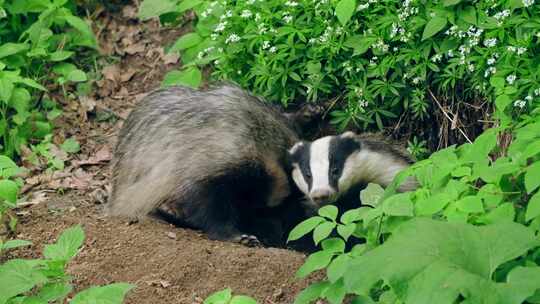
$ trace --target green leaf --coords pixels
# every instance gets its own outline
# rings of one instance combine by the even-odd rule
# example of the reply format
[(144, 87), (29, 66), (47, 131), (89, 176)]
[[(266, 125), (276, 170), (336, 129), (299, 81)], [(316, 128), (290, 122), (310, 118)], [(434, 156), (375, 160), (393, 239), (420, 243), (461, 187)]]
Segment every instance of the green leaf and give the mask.
[(229, 304), (257, 304), (256, 300), (250, 297), (241, 295), (237, 295), (232, 298)]
[(331, 222), (323, 222), (323, 223), (317, 226), (314, 230), (313, 235), (313, 239), (315, 243), (316, 244), (317, 244), (322, 240), (328, 237), (336, 225), (335, 223)]
[(368, 183), (367, 187), (360, 192), (360, 198), (362, 205), (368, 205), (373, 207), (377, 207), (384, 193), (384, 190), (380, 185), (372, 183)]
[(55, 62), (63, 61), (69, 58), (74, 55), (74, 52), (70, 51), (65, 51), (62, 50), (54, 52), (50, 54), (49, 55), (49, 60)]
[(468, 6), (463, 9), (461, 17), (463, 18), (463, 20), (471, 24), (476, 25), (477, 23), (476, 11), (474, 6)]
[(79, 249), (82, 245), (85, 237), (84, 232), (80, 225), (76, 225), (76, 226), (66, 229), (60, 236), (55, 244), (50, 245), (46, 245), (44, 249), (44, 256), (48, 259), (52, 260), (67, 261), (71, 260), (77, 253)]
[(180, 14), (181, 13), (187, 10), (194, 8), (200, 4), (203, 3), (203, 0), (184, 0), (178, 5), (177, 10)]
[(60, 146), (62, 150), (68, 153), (76, 153), (80, 151), (80, 146), (77, 140), (73, 138), (68, 138), (70, 139), (66, 139)]
[(69, 15), (65, 16), (64, 17), (65, 21), (71, 26), (81, 33), (83, 35), (84, 41), (84, 45), (89, 47), (96, 48), (97, 48), (97, 44), (96, 39), (92, 30), (92, 29), (87, 22), (80, 18), (75, 16)]
[(158, 17), (164, 14), (176, 11), (176, 1), (168, 0), (145, 0), (141, 3), (138, 14), (142, 20), (146, 20), (154, 17)]
[(16, 203), (19, 186), (13, 181), (3, 179), (5, 180), (0, 180), (0, 198), (5, 200), (11, 203)]
[(338, 209), (336, 206), (332, 205), (328, 205), (323, 207), (322, 207), (318, 210), (318, 214), (323, 217), (327, 218), (333, 221), (335, 221), (337, 217), (338, 213)]
[(125, 296), (128, 291), (135, 287), (135, 285), (124, 283), (116, 283), (108, 285), (97, 287), (92, 287), (82, 291), (77, 294), (69, 303), (72, 304), (105, 304), (122, 303)]
[(6, 303), (7, 300), (30, 290), (35, 286), (47, 282), (47, 278), (42, 274), (40, 270), (36, 269), (33, 264), (29, 261), (17, 259), (6, 261), (3, 265), (0, 265), (0, 303)]
[(539, 216), (540, 214), (540, 192), (537, 192), (536, 194), (531, 197), (528, 203), (526, 212), (525, 217), (526, 217), (526, 221), (529, 221)]
[(354, 55), (360, 55), (365, 53), (377, 39), (376, 37), (358, 35), (354, 35), (347, 38), (343, 45), (346, 47), (354, 49)]
[(344, 285), (343, 280), (339, 280), (333, 284), (326, 289), (323, 293), (323, 296), (332, 304), (342, 304), (344, 298), (346, 294), (346, 290)]
[(0, 170), (11, 169), (18, 169), (18, 167), (15, 162), (8, 157), (4, 155), (0, 155)]
[(338, 225), (337, 227), (337, 231), (340, 236), (344, 239), (346, 240), (353, 234), (356, 229), (356, 224), (352, 223), (349, 223), (345, 225)]
[(289, 236), (287, 242), (296, 240), (307, 234), (317, 227), (320, 224), (325, 221), (322, 217), (315, 216), (307, 219), (303, 221), (295, 227), (294, 228), (289, 234)]
[(540, 186), (540, 161), (538, 161), (527, 167), (524, 180), (525, 184), (525, 188), (528, 194), (532, 193), (534, 190)]
[(172, 52), (180, 51), (185, 49), (190, 48), (202, 42), (202, 38), (199, 34), (195, 33), (188, 33), (179, 38), (174, 44), (169, 51)]
[(320, 298), (323, 292), (330, 286), (330, 282), (318, 282), (313, 284), (312, 284), (303, 290), (298, 295), (295, 299), (294, 304), (307, 304), (311, 303), (318, 298)]
[(335, 10), (335, 14), (342, 25), (344, 25), (350, 20), (356, 9), (356, 1), (354, 0), (340, 0), (337, 4)]
[(444, 0), (444, 2), (443, 3), (445, 7), (452, 6), (460, 3), (463, 0)]
[(488, 224), (494, 224), (502, 222), (510, 222), (514, 221), (515, 215), (515, 211), (514, 206), (510, 203), (505, 203), (498, 206), (485, 215), (481, 216), (478, 220), (479, 223)]
[(456, 202), (456, 206), (460, 211), (468, 213), (479, 213), (484, 212), (480, 196), (472, 195), (471, 196), (467, 196), (463, 198)]
[(345, 212), (344, 212), (340, 219), (341, 223), (346, 224), (352, 223), (361, 219), (360, 209), (358, 208), (354, 209), (348, 210)]
[(323, 241), (322, 240), (321, 246), (324, 251), (326, 251), (336, 253), (343, 253), (345, 249), (345, 242), (341, 239), (336, 237), (334, 238), (329, 238)]
[(9, 56), (25, 51), (29, 49), (29, 45), (25, 43), (14, 43), (8, 42), (1, 45), (0, 46), (0, 59)]
[(87, 80), (87, 76), (85, 72), (81, 70), (77, 69), (76, 69), (72, 71), (66, 76), (67, 80), (74, 82), (83, 82)]
[(43, 286), (39, 291), (37, 298), (48, 303), (62, 299), (64, 299), (73, 289), (71, 285), (67, 283), (59, 282), (61, 283), (49, 283)]
[(195, 88), (199, 87), (202, 81), (202, 75), (199, 69), (195, 67), (189, 67), (185, 69), (180, 71), (172, 71), (166, 74), (163, 82), (163, 86), (168, 87), (168, 86), (181, 85), (189, 86)]
[(2, 244), (0, 252), (1, 250), (5, 250), (12, 249), (20, 247), (29, 246), (33, 244), (29, 241), (23, 240), (10, 240)]
[[(460, 295), (464, 297), (467, 303), (499, 303), (520, 304), (531, 294), (529, 289), (525, 291), (515, 284), (497, 283), (491, 280), (493, 273), (501, 264), (519, 257), (538, 245), (533, 231), (525, 226), (511, 222), (478, 227), (463, 223), (454, 223), (442, 222), (424, 218), (415, 218), (402, 224), (384, 244), (351, 261), (344, 277), (349, 293), (365, 294), (381, 279), (391, 288), (402, 303), (424, 303), (455, 304)], [(513, 301), (504, 301), (507, 295), (513, 295)], [(530, 285), (540, 286), (540, 281), (536, 281)]]
[(14, 88), (14, 84), (12, 80), (2, 75), (2, 72), (0, 72), (0, 101), (3, 101), (7, 103), (10, 101)]
[(427, 23), (424, 29), (422, 37), (422, 40), (425, 40), (433, 36), (446, 27), (447, 21), (446, 17), (443, 17), (435, 16)]
[(335, 282), (341, 278), (342, 278), (348, 267), (348, 264), (351, 259), (352, 258), (345, 254), (342, 254), (335, 258), (330, 264), (327, 269), (327, 276), (330, 282), (334, 283)]
[(448, 205), (451, 200), (451, 198), (448, 193), (442, 192), (429, 197), (418, 200), (415, 205), (415, 214), (420, 216), (427, 215), (432, 215), (444, 209)]
[(299, 278), (303, 278), (315, 271), (326, 267), (330, 262), (334, 254), (332, 252), (324, 251), (319, 251), (308, 256), (305, 262), (300, 268), (295, 275)]
[(497, 110), (502, 111), (504, 111), (505, 110), (507, 106), (511, 104), (512, 100), (508, 95), (500, 95), (495, 99), (495, 103)]
[(393, 216), (413, 216), (413, 204), (410, 198), (410, 193), (399, 193), (394, 195), (390, 197), (384, 201), (382, 209), (385, 214)]
[(208, 297), (205, 299), (204, 304), (228, 304), (232, 297), (232, 292), (230, 288), (226, 288), (226, 289), (216, 292), (212, 294)]

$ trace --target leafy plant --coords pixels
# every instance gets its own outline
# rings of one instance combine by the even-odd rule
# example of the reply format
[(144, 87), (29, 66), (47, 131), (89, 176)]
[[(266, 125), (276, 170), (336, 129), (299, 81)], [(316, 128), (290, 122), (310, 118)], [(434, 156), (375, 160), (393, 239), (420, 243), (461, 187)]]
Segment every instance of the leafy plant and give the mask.
[[(295, 240), (312, 231), (315, 243), (321, 242), (322, 250), (310, 255), (297, 273), (300, 278), (325, 267), (328, 280), (311, 285), (298, 296), (296, 303), (307, 303), (318, 298), (324, 298), (333, 303), (340, 303), (346, 294), (359, 294), (359, 300), (368, 303), (456, 303), (460, 298), (465, 303), (523, 303), (526, 299), (530, 303), (538, 303), (540, 250), (540, 243), (537, 237), (540, 227), (540, 113), (537, 108), (533, 114), (509, 129), (501, 127), (488, 129), (472, 143), (440, 150), (427, 159), (416, 163), (398, 175), (387, 189), (371, 183), (361, 194), (362, 207), (345, 212), (337, 221), (338, 209), (332, 205), (319, 209), (319, 215), (304, 221), (291, 231), (289, 239)], [(414, 192), (396, 193), (397, 186), (411, 175), (420, 183)], [(497, 145), (498, 137), (511, 134), (513, 140), (505, 150)], [(345, 252), (345, 244), (351, 237), (362, 240), (362, 244), (354, 246), (349, 252)], [(329, 237), (335, 229), (338, 237)]]
[[(0, 304), (9, 303), (63, 303), (66, 298), (72, 291), (73, 287), (70, 283), (70, 278), (65, 272), (66, 264), (77, 255), (85, 239), (84, 232), (80, 226), (75, 226), (66, 230), (61, 234), (56, 243), (44, 246), (44, 259), (37, 259), (31, 260), (15, 259), (9, 260), (0, 266)], [(105, 286), (94, 287), (81, 291), (68, 302), (73, 304), (92, 303), (122, 303), (125, 294), (135, 286), (123, 283), (117, 283)], [(21, 246), (28, 246), (29, 242), (16, 240), (4, 243), (4, 249), (8, 249)]]
[(44, 78), (51, 76), (50, 71), (57, 75), (55, 81), (64, 88), (69, 83), (85, 81), (87, 77), (85, 73), (69, 62), (81, 47), (95, 49), (97, 48), (96, 40), (90, 27), (85, 21), (76, 16), (76, 6), (72, 0), (38, 0), (34, 1), (0, 0), (0, 153), (12, 157), (19, 153), (21, 145), (43, 139), (52, 129), (52, 122), (61, 112), (55, 102), (44, 96), (47, 90), (44, 85), (53, 82)]
[[(23, 183), (21, 179), (15, 177), (21, 170), (11, 159), (6, 156), (0, 155), (0, 225), (7, 224), (7, 229), (14, 230), (17, 222), (17, 218), (6, 212), (10, 209), (15, 208), (19, 190)], [(0, 251), (10, 248), (8, 242), (5, 243), (0, 237)]]
[[(297, 101), (316, 101), (338, 98), (331, 120), (341, 129), (354, 125), (363, 128), (375, 127), (380, 128), (395, 122), (397, 117), (404, 115), (415, 121), (429, 121), (434, 119), (434, 94), (454, 105), (454, 109), (470, 109), (471, 104), (490, 109), (482, 100), (495, 100), (495, 105), (506, 113), (507, 120), (529, 112), (540, 102), (539, 54), (540, 24), (540, 5), (534, 1), (525, 0), (499, 1), (407, 1), (387, 0), (383, 1), (333, 0), (329, 1), (279, 0), (208, 1), (204, 0), (144, 0), (140, 9), (140, 16), (144, 18), (174, 14), (178, 15), (192, 8), (197, 17), (193, 32), (185, 34), (169, 48), (170, 52), (180, 53), (185, 67), (165, 77), (164, 85), (180, 84), (198, 86), (201, 82), (201, 69), (207, 66), (213, 67), (213, 78), (233, 80), (245, 88), (285, 105)], [(452, 118), (455, 125), (458, 118)]]
[(257, 302), (252, 298), (247, 296), (239, 295), (233, 296), (230, 288), (226, 288), (226, 289), (213, 293), (204, 300), (204, 304), (256, 304)]

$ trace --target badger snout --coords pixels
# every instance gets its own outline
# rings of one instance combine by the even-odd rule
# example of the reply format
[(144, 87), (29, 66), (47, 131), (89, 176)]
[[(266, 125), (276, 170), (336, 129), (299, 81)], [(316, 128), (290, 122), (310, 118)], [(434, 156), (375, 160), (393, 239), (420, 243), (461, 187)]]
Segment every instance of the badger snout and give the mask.
[(335, 198), (336, 193), (337, 192), (332, 189), (328, 188), (321, 188), (317, 189), (313, 189), (311, 190), (309, 195), (311, 199), (312, 200), (319, 205), (323, 205), (327, 204), (332, 203)]

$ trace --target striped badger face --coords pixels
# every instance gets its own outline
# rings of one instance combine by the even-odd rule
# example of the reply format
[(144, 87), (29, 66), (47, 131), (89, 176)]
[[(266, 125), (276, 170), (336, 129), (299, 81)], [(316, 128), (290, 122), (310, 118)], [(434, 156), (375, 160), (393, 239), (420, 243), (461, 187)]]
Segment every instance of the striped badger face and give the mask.
[[(339, 198), (357, 200), (360, 190), (369, 183), (375, 183), (385, 187), (390, 184), (398, 172), (406, 168), (412, 163), (411, 159), (394, 148), (391, 144), (381, 141), (360, 136), (352, 132), (347, 132), (338, 136), (329, 136), (318, 139), (312, 142), (300, 142), (296, 144), (289, 150), (292, 166), (292, 177), (299, 189), (317, 206), (335, 202)], [(408, 191), (416, 188), (417, 184), (414, 178), (409, 178), (399, 186), (398, 191)]]
[(349, 189), (358, 179), (355, 175), (354, 165), (358, 154), (361, 150), (361, 143), (355, 138), (355, 134), (350, 131), (338, 136), (329, 136), (320, 138), (312, 142), (300, 142), (295, 144), (289, 151), (291, 158), (293, 168), (292, 173), (292, 177), (298, 187), (311, 201), (317, 205), (322, 205), (334, 202), (343, 193), (347, 192)]

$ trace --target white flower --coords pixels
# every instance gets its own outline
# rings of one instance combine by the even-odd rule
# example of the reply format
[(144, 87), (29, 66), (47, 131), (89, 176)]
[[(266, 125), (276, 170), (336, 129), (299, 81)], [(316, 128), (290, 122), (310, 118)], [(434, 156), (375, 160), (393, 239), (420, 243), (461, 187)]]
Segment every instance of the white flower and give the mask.
[(496, 68), (494, 67), (490, 67), (487, 69), (486, 70), (484, 74), (484, 77), (488, 77), (489, 75), (497, 73), (496, 72)]
[(516, 75), (511, 74), (513, 75), (508, 75), (506, 78), (507, 82), (511, 85), (515, 82), (516, 79)]
[(256, 13), (255, 15), (255, 19), (254, 17), (255, 21), (259, 21), (261, 18), (261, 17), (260, 13)]
[(512, 46), (508, 46), (507, 49), (509, 52), (516, 52), (516, 47)]
[(442, 57), (442, 55), (441, 54), (437, 54), (435, 55), (431, 58), (432, 63), (433, 62), (437, 62), (441, 61)]
[(215, 60), (214, 63), (214, 65), (219, 65), (220, 61), (219, 60)]
[(364, 10), (368, 8), (370, 4), (368, 3), (364, 3), (366, 4), (362, 4), (358, 5), (357, 10), (357, 11), (361, 11)]
[(487, 64), (489, 65), (493, 65), (496, 61), (496, 59), (494, 58), (490, 58), (487, 60)]
[(233, 33), (234, 34), (228, 35), (230, 36), (226, 38), (225, 42), (226, 44), (230, 43), (234, 43), (239, 41), (241, 39), (237, 34)]
[(525, 7), (529, 7), (533, 5), (535, 1), (533, 0), (522, 0), (522, 2)]
[(514, 107), (517, 107), (522, 108), (526, 105), (526, 101), (522, 100), (516, 100), (514, 103)]
[(214, 30), (214, 32), (220, 32), (224, 31), (227, 24), (227, 21), (223, 21), (219, 23)]
[(525, 97), (525, 100), (530, 102), (531, 101), (533, 100), (533, 97), (529, 95)]
[(534, 91), (535, 96), (540, 96), (540, 88), (536, 89)]
[(197, 57), (200, 61), (204, 56), (204, 53), (203, 52), (199, 52), (197, 56)]
[(497, 42), (497, 39), (495, 38), (491, 38), (484, 40), (484, 45), (489, 48), (489, 47), (493, 47), (496, 46)]
[(298, 3), (294, 1), (290, 1), (290, 0), (286, 2), (285, 5), (290, 7), (294, 7), (298, 6)]
[(527, 48), (523, 47), (518, 47), (517, 50), (517, 54), (520, 55), (526, 52), (527, 50)]
[(229, 11), (226, 11), (225, 15), (227, 18), (232, 17), (233, 14), (231, 10), (227, 10)]
[(476, 67), (472, 64), (470, 64), (468, 65), (468, 69), (470, 72), (474, 72), (475, 68)]
[(249, 5), (250, 5), (254, 4), (256, 0), (248, 0), (245, 2)]
[(252, 12), (249, 10), (246, 9), (242, 11), (241, 16), (243, 18), (250, 18), (252, 16)]
[(358, 103), (358, 105), (362, 108), (364, 108), (368, 106), (368, 104), (367, 100), (363, 99), (360, 99)]
[(363, 89), (361, 88), (356, 87), (354, 90), (355, 94), (360, 97), (361, 96), (363, 96)]
[(286, 23), (290, 23), (291, 22), (293, 18), (292, 16), (287, 14), (286, 12), (284, 16), (283, 15), (283, 19)]
[(271, 53), (275, 53), (277, 50), (278, 49), (274, 46), (270, 48), (269, 51)]
[(218, 52), (221, 53), (225, 52), (224, 51), (224, 49), (222, 48), (218, 48)]
[(310, 38), (308, 41), (308, 43), (313, 44), (317, 41), (316, 40), (315, 38)]
[(216, 40), (217, 39), (219, 35), (215, 33), (212, 33), (210, 36), (212, 40)]
[(495, 14), (496, 15), (492, 16), (500, 22), (509, 16), (510, 16), (510, 10), (506, 9), (507, 10), (504, 10)]
[(420, 77), (416, 77), (412, 79), (413, 84), (417, 84), (420, 83), (421, 79)]
[(448, 50), (447, 53), (448, 58), (449, 57), (453, 57), (454, 55), (453, 50)]
[(270, 46), (270, 42), (268, 41), (263, 41), (262, 48), (263, 50), (269, 48)]
[(203, 18), (207, 18), (212, 12), (212, 10), (213, 9), (209, 8), (207, 9), (201, 13), (201, 17)]

